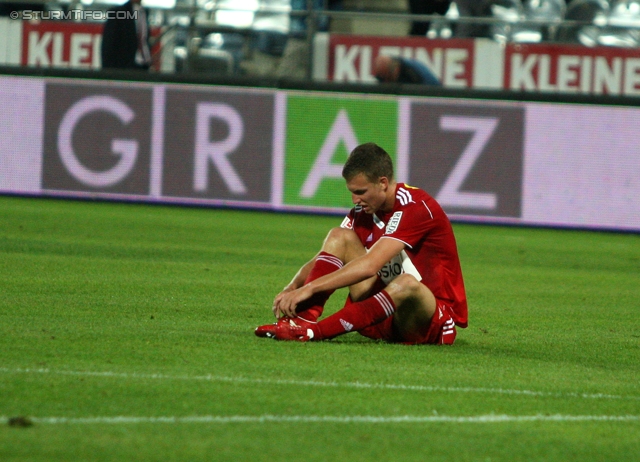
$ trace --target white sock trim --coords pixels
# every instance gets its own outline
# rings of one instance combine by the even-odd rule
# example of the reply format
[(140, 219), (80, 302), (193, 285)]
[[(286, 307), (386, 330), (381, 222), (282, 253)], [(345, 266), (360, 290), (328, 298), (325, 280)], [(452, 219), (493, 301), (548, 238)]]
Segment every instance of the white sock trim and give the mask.
[(379, 303), (383, 309), (387, 317), (392, 316), (395, 310), (395, 309), (393, 305), (382, 293), (377, 293), (379, 294), (374, 295), (374, 297)]

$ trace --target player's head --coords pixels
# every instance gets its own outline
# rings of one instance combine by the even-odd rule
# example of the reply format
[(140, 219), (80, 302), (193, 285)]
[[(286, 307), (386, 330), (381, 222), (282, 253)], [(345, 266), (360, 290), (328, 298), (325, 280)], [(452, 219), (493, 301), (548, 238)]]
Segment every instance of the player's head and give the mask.
[(390, 156), (384, 149), (374, 143), (366, 143), (358, 146), (351, 152), (342, 170), (342, 175), (345, 180), (349, 181), (359, 174), (363, 174), (370, 182), (377, 182), (380, 178), (385, 177), (392, 183), (394, 177), (393, 164)]
[(343, 169), (342, 174), (352, 195), (352, 201), (356, 206), (360, 206), (365, 213), (372, 214), (379, 210), (385, 210), (392, 206), (394, 201), (395, 189), (391, 187), (394, 183), (393, 178), (393, 165), (390, 157), (385, 150), (373, 143), (366, 143), (355, 148), (351, 153)]

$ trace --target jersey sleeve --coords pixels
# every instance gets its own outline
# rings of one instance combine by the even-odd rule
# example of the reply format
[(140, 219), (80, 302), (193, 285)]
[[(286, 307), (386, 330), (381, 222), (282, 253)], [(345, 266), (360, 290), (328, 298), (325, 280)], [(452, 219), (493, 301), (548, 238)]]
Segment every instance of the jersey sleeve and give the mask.
[(389, 220), (383, 237), (393, 238), (404, 242), (408, 247), (412, 248), (419, 243), (435, 224), (434, 217), (423, 200), (416, 203), (412, 203), (400, 210), (395, 212)]

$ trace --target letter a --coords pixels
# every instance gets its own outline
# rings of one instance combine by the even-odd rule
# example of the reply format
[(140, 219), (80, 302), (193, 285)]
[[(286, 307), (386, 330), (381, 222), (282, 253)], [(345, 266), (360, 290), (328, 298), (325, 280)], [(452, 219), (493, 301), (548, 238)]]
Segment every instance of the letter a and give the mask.
[(341, 140), (344, 143), (349, 153), (359, 144), (357, 140), (352, 126), (345, 110), (341, 109), (336, 118), (313, 166), (311, 171), (304, 184), (301, 191), (301, 196), (307, 198), (314, 197), (321, 182), (325, 178), (341, 178), (342, 172), (342, 165), (331, 164), (331, 160)]

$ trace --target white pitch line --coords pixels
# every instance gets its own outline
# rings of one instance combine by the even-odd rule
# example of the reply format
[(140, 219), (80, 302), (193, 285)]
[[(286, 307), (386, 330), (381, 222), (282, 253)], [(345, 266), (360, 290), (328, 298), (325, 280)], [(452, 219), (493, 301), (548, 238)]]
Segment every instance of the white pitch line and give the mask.
[[(147, 423), (158, 424), (204, 423), (221, 424), (246, 423), (348, 423), (383, 424), (412, 423), (511, 423), (536, 422), (640, 422), (640, 415), (563, 415), (559, 414), (551, 415), (501, 415), (489, 414), (474, 416), (455, 416), (441, 415), (419, 416), (369, 416), (365, 415), (345, 416), (260, 415), (256, 416), (245, 415), (223, 416), (210, 415), (198, 416), (168, 416), (148, 417), (134, 416), (92, 417), (29, 417), (30, 421), (36, 424), (143, 424)], [(0, 417), (0, 421), (8, 421), (8, 417)]]
[(268, 379), (206, 375), (177, 375), (155, 374), (123, 373), (108, 371), (88, 371), (54, 370), (46, 368), (19, 368), (13, 369), (0, 367), (0, 373), (50, 374), (54, 375), (85, 376), (143, 380), (167, 380), (198, 381), (276, 385), (365, 389), (377, 389), (424, 392), (467, 393), (475, 393), (513, 395), (540, 397), (622, 400), (640, 400), (640, 396), (627, 396), (598, 393), (563, 392), (549, 392), (526, 390), (496, 388), (450, 387), (394, 384), (355, 382), (331, 382), (277, 379)]

